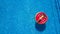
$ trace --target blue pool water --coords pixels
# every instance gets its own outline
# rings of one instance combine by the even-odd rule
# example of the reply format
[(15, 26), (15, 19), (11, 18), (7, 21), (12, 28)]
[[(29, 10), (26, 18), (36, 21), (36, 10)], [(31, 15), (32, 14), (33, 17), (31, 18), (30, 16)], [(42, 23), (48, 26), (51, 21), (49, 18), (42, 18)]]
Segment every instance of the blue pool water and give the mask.
[[(0, 0), (0, 34), (60, 34), (60, 0)], [(41, 25), (37, 24), (35, 20), (35, 16), (37, 12), (44, 12), (48, 17), (48, 22), (47, 20), (46, 24)]]

